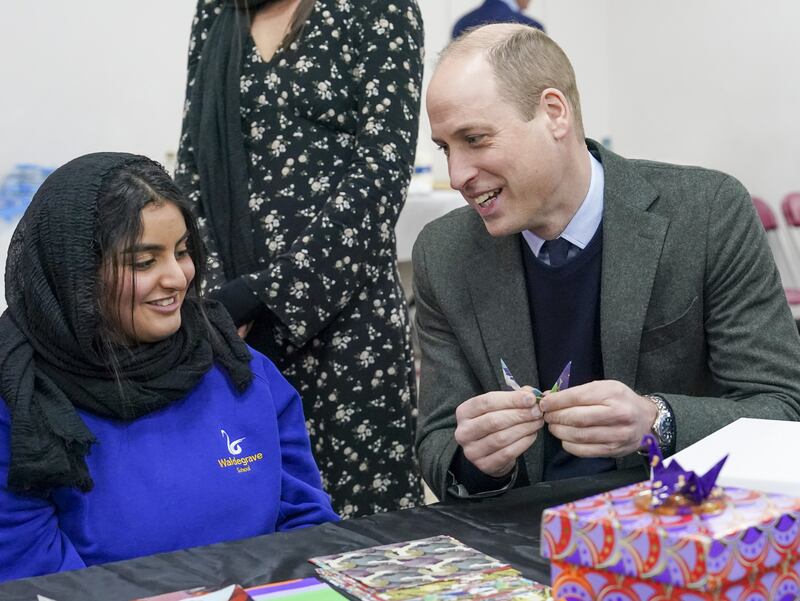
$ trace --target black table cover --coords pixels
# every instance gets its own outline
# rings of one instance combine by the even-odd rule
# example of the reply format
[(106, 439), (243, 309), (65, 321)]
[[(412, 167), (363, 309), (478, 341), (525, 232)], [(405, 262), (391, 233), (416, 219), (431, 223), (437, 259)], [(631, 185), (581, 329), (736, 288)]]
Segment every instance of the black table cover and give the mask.
[(292, 531), (95, 566), (80, 570), (14, 581), (0, 585), (0, 601), (35, 601), (37, 593), (58, 601), (126, 601), (139, 597), (202, 586), (238, 583), (246, 587), (293, 578), (314, 576), (314, 567), (306, 561), (311, 557), (443, 534), (451, 536), (489, 555), (508, 562), (528, 577), (541, 582), (549, 582), (549, 563), (540, 556), (540, 528), (542, 511), (548, 507), (641, 480), (648, 476), (643, 468), (602, 474), (597, 476), (544, 483), (513, 490), (498, 498), (442, 503)]

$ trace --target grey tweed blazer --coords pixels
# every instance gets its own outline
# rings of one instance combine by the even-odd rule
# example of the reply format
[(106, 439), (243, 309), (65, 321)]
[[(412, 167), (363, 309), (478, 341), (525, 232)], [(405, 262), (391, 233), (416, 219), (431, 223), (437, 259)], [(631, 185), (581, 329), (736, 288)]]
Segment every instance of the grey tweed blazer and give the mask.
[[(745, 188), (731, 176), (700, 168), (626, 159), (587, 139), (589, 149), (603, 164), (605, 177), (601, 290), (601, 346), (605, 378), (622, 381), (638, 393), (661, 393), (675, 410), (678, 449), (684, 448), (740, 417), (800, 420), (800, 342), (764, 232)], [(417, 446), (423, 477), (441, 499), (445, 495), (447, 470), (458, 446), (454, 438), (456, 406), (472, 396), (502, 388), (501, 356), (521, 384), (538, 385), (537, 367), (520, 245), (521, 236), (491, 238), (476, 212), (465, 206), (425, 226), (413, 250), (416, 324), (422, 355)], [(541, 435), (524, 456), (532, 484), (542, 478), (543, 450)], [(636, 455), (618, 459), (618, 468), (636, 464)]]

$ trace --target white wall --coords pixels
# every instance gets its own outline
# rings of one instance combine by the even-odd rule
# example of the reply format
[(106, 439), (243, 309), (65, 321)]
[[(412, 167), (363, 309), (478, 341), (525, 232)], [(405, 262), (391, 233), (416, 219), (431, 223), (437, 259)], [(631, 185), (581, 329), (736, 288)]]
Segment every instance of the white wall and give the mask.
[[(800, 3), (795, 0), (696, 0), (681, 2), (659, 0), (534, 0), (528, 13), (541, 20), (573, 61), (581, 90), (587, 134), (597, 139), (610, 138), (614, 149), (626, 155), (697, 164), (723, 169), (739, 177), (753, 192), (776, 204), (787, 190), (799, 189), (800, 126), (796, 115), (800, 106)], [(161, 159), (177, 145), (184, 88), (186, 50), (195, 0), (39, 0), (35, 2), (1, 2), (0, 11), (0, 177), (17, 161), (56, 165), (82, 153), (98, 150), (129, 150)], [(481, 0), (419, 0), (426, 25), (427, 81), (439, 50), (447, 42), (453, 21)], [(436, 175), (445, 179), (446, 172), (439, 156)], [(423, 117), (422, 139), (428, 140), (427, 118)]]
[(184, 91), (187, 48), (195, 0), (40, 0), (17, 2), (4, 1), (0, 7), (0, 158), (0, 178), (16, 163), (27, 162), (55, 166), (84, 153), (103, 150), (126, 151), (144, 154), (163, 162), (166, 152), (177, 148)]
[(800, 190), (800, 3), (795, 0), (695, 0), (691, 2), (665, 2), (661, 0), (616, 0), (609, 4), (609, 30), (610, 124), (616, 149), (627, 155), (713, 167), (734, 174), (754, 193), (776, 206), (789, 190)]

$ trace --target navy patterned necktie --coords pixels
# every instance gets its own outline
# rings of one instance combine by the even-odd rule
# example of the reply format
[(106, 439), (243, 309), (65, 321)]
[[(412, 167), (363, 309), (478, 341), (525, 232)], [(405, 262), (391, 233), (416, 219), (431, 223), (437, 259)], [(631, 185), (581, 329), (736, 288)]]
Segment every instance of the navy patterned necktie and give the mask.
[(547, 254), (549, 261), (549, 265), (553, 267), (559, 267), (567, 261), (567, 257), (570, 247), (572, 246), (570, 242), (562, 238), (557, 238), (553, 240), (545, 241), (540, 250), (547, 250)]

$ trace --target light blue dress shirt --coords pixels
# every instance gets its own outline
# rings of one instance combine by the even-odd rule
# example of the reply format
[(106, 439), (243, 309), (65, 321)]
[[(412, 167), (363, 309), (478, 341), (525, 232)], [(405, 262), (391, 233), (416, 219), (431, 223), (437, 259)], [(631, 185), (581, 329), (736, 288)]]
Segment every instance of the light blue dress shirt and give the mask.
[[(568, 241), (573, 245), (566, 256), (568, 260), (575, 256), (589, 244), (602, 220), (604, 201), (603, 193), (604, 187), (604, 171), (601, 163), (587, 151), (591, 166), (591, 176), (589, 188), (586, 195), (579, 208), (559, 237)], [(549, 264), (549, 258), (539, 255), (545, 240), (529, 230), (524, 230), (522, 234), (535, 256)]]

